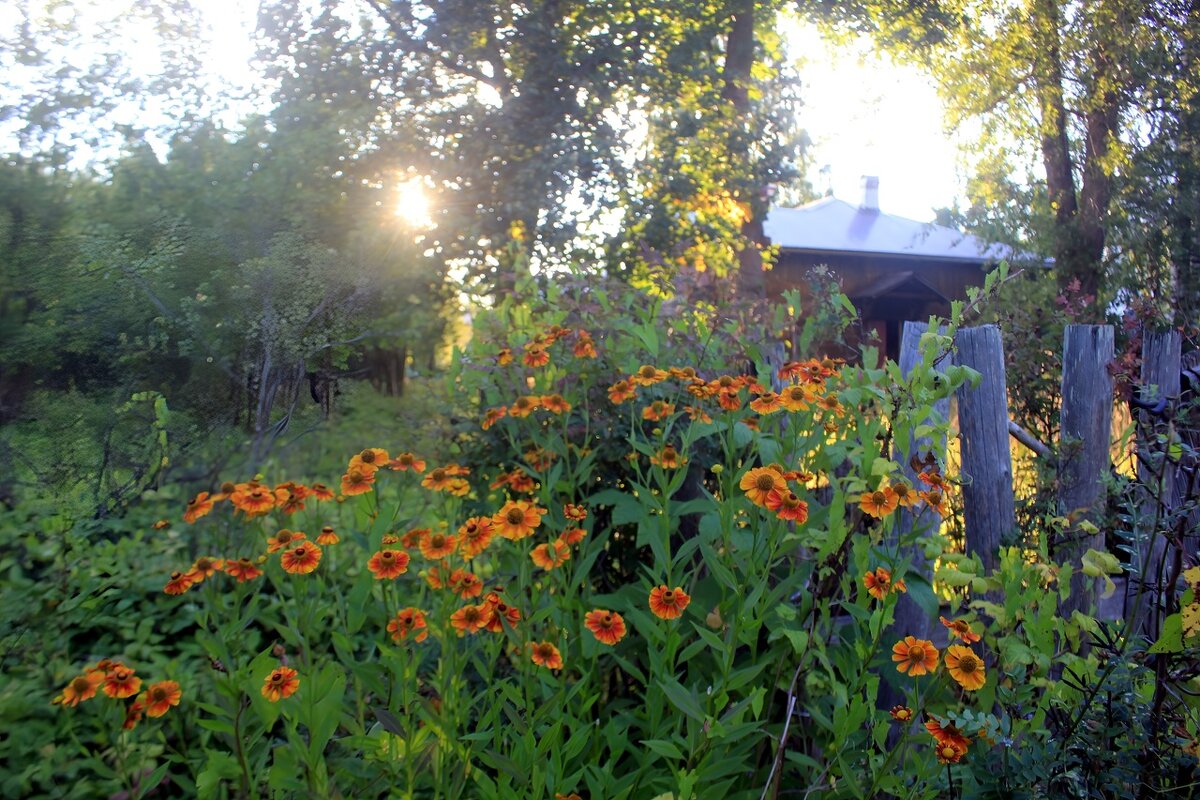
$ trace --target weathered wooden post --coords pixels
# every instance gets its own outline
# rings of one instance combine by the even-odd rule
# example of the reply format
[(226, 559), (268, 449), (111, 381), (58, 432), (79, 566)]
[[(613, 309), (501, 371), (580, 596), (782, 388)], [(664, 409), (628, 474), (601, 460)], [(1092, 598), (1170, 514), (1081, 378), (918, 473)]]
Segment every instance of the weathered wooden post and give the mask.
[(1071, 594), (1060, 611), (1067, 617), (1076, 609), (1087, 613), (1098, 599), (1100, 579), (1085, 576), (1080, 569), (1080, 558), (1090, 549), (1104, 550), (1104, 531), (1089, 534), (1079, 526), (1082, 521), (1095, 521), (1105, 502), (1105, 481), (1110, 468), (1110, 447), (1113, 404), (1113, 381), (1107, 367), (1114, 357), (1114, 331), (1111, 325), (1068, 325), (1064, 336), (1060, 451), (1063, 455), (1059, 467), (1059, 512), (1074, 521), (1066, 533), (1070, 540), (1057, 555), (1059, 562), (1070, 562), (1075, 569), (1071, 581)]
[(956, 337), (957, 353), (956, 362), (980, 372), (981, 380), (977, 388), (965, 384), (957, 390), (958, 424), (961, 435), (961, 470), (966, 479), (963, 486), (966, 547), (968, 554), (977, 554), (985, 568), (990, 571), (998, 565), (998, 551), (1002, 536), (1012, 531), (1016, 524), (1012, 477), (1012, 460), (1009, 442), (1007, 394), (1003, 351), (999, 329), (992, 324), (979, 327), (959, 329)]
[[(900, 632), (899, 636), (911, 635), (921, 639), (930, 639), (934, 620), (906, 593), (899, 595), (895, 609), (892, 630)], [(908, 321), (904, 323), (899, 356), (899, 368), (905, 377), (921, 362), (919, 339), (928, 329), (928, 323)], [(940, 456), (944, 456), (946, 445), (944, 437), (935, 443), (930, 436), (911, 441), (908, 453), (897, 453), (893, 456), (902, 464), (903, 474), (914, 486), (919, 485), (910, 463), (911, 456), (932, 450)], [(900, 551), (900, 557), (910, 561), (909, 575), (921, 575), (927, 582), (932, 582), (932, 564), (925, 558), (921, 547), (916, 546)], [(894, 535), (898, 540), (907, 536), (916, 526), (919, 514), (913, 514), (914, 509), (901, 507), (896, 512)], [(880, 707), (889, 707), (903, 700), (903, 695), (886, 683), (880, 683), (878, 699)], [(949, 414), (949, 398), (936, 402), (929, 424), (947, 421)], [(924, 508), (925, 520), (937, 514)]]
[[(1137, 416), (1139, 445), (1144, 442), (1151, 452), (1156, 449), (1151, 441), (1157, 432), (1171, 436), (1175, 406), (1181, 393), (1181, 335), (1178, 331), (1148, 332), (1143, 333), (1142, 363), (1138, 401), (1142, 407)], [(1139, 549), (1140, 563), (1135, 565), (1137, 569), (1141, 586), (1137, 591), (1145, 593), (1140, 603), (1130, 602), (1127, 611), (1131, 624), (1141, 624), (1145, 633), (1157, 636), (1160, 622), (1157, 611), (1164, 589), (1163, 583), (1169, 574), (1168, 561), (1176, 548), (1168, 548), (1168, 541), (1158, 530), (1146, 529), (1149, 538)], [(1138, 479), (1144, 489), (1142, 519), (1156, 519), (1156, 508), (1172, 509), (1177, 505), (1175, 471), (1173, 462), (1163, 452), (1152, 457), (1138, 453)], [(1137, 621), (1132, 618), (1135, 608), (1139, 608)]]
[[(933, 620), (921, 607), (906, 594), (900, 594), (895, 611), (895, 630), (921, 638), (929, 638)], [(928, 324), (910, 321), (904, 323), (899, 359), (899, 364), (902, 374), (906, 376), (921, 362), (919, 339), (928, 329)], [(915, 472), (910, 465), (911, 455), (931, 451), (944, 456), (946, 445), (944, 437), (934, 442), (930, 436), (911, 441), (909, 453), (896, 453), (896, 459), (901, 463), (904, 476), (915, 486), (919, 485)], [(895, 536), (899, 539), (905, 537), (916, 527), (918, 515), (909, 508), (901, 508), (896, 511)], [(932, 565), (924, 557), (921, 547), (913, 547), (906, 553), (912, 564), (910, 572), (921, 575), (929, 582), (932, 578)], [(936, 402), (933, 408), (933, 418), (926, 420), (931, 424), (944, 423), (949, 417), (949, 398)], [(926, 523), (935, 514), (922, 507)]]

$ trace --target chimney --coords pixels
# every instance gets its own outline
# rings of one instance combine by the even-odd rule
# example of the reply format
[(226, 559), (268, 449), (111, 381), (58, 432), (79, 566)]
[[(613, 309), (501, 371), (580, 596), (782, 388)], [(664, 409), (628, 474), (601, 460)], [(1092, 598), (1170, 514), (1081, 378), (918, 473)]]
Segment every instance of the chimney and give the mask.
[(863, 192), (860, 210), (875, 212), (879, 212), (879, 201), (878, 197), (879, 187), (879, 180), (878, 176), (871, 176), (863, 175), (861, 181)]

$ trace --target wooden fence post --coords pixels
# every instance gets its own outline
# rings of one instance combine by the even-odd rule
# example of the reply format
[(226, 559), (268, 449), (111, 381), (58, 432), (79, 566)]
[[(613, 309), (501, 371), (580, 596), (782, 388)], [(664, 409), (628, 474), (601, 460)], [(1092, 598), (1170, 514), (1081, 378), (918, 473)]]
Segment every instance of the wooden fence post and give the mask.
[(968, 479), (963, 485), (966, 549), (968, 554), (977, 554), (988, 572), (997, 566), (1001, 537), (1016, 528), (1011, 452), (1009, 443), (1007, 394), (1003, 351), (999, 329), (992, 324), (979, 327), (959, 329), (956, 338), (958, 364), (972, 368), (982, 375), (977, 389), (965, 384), (957, 390), (958, 424), (961, 435), (961, 471)]
[[(1138, 399), (1142, 404), (1163, 402), (1160, 409), (1142, 409), (1137, 415), (1139, 442), (1146, 442), (1159, 432), (1169, 433), (1173, 426), (1174, 411), (1181, 392), (1181, 335), (1178, 331), (1148, 332), (1143, 333), (1142, 364)], [(1127, 596), (1139, 580), (1143, 586), (1137, 591), (1146, 592), (1140, 605), (1139, 620), (1130, 619), (1130, 624), (1140, 624), (1146, 633), (1157, 637), (1161, 620), (1157, 618), (1167, 574), (1166, 560), (1169, 555), (1167, 539), (1155, 530), (1148, 530), (1149, 540), (1138, 547), (1142, 562), (1136, 565), (1140, 576), (1127, 586)], [(1173, 509), (1177, 503), (1174, 464), (1163, 454), (1152, 459), (1138, 455), (1138, 477), (1144, 491), (1141, 499), (1145, 506), (1142, 516), (1153, 519), (1159, 503), (1165, 509)], [(1127, 613), (1132, 615), (1133, 608), (1127, 597)]]
[(1095, 520), (1105, 503), (1105, 480), (1110, 468), (1110, 447), (1113, 405), (1113, 381), (1107, 367), (1114, 357), (1114, 331), (1111, 325), (1077, 325), (1066, 326), (1064, 338), (1061, 403), (1061, 452), (1065, 453), (1059, 465), (1059, 513), (1072, 518), (1075, 523), (1066, 531), (1069, 541), (1056, 555), (1059, 562), (1069, 561), (1075, 570), (1071, 580), (1071, 594), (1060, 611), (1066, 617), (1076, 610), (1088, 613), (1098, 599), (1100, 579), (1087, 577), (1080, 570), (1080, 558), (1090, 549), (1104, 550), (1104, 535), (1101, 530), (1091, 535), (1080, 529), (1079, 523), (1085, 520)]
[[(933, 620), (906, 594), (900, 594), (895, 611), (894, 629), (919, 638), (929, 639)], [(919, 339), (928, 329), (928, 323), (908, 321), (904, 323), (899, 358), (899, 366), (903, 375), (907, 376), (921, 361)], [(931, 450), (943, 456), (947, 445), (944, 438), (934, 442), (929, 436), (912, 441), (909, 452), (896, 454), (896, 459), (901, 463), (904, 476), (915, 486), (919, 485), (914, 472), (909, 462), (912, 455)], [(932, 565), (924, 557), (921, 547), (913, 547), (907, 554), (912, 564), (910, 571), (921, 575), (929, 582), (932, 578)], [(907, 535), (915, 526), (917, 517), (909, 508), (901, 508), (896, 511), (895, 536), (899, 539)], [(949, 399), (937, 401), (933, 408), (933, 416), (937, 418), (928, 421), (940, 423), (949, 418)], [(927, 512), (927, 520), (931, 515)]]

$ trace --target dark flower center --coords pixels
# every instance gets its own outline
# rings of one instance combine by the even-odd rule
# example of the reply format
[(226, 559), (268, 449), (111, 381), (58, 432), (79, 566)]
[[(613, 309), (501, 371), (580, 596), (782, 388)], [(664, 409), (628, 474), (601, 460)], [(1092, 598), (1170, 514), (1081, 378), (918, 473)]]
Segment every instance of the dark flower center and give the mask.
[(877, 491), (872, 494), (871, 499), (874, 505), (878, 506), (882, 506), (886, 504), (886, 494), (880, 491)]
[(967, 655), (960, 658), (958, 666), (960, 671), (966, 674), (972, 674), (979, 668), (978, 660), (972, 655)]
[(376, 459), (376, 454), (372, 450), (368, 449), (360, 452), (360, 458), (363, 462), (368, 463), (373, 463)]
[(917, 662), (924, 661), (925, 655), (925, 647), (917, 645), (910, 648), (908, 654), (910, 661)]
[(769, 491), (775, 487), (775, 480), (773, 476), (768, 473), (758, 475), (755, 482), (756, 488), (761, 491)]
[(514, 508), (509, 510), (506, 515), (506, 521), (512, 525), (517, 525), (523, 523), (525, 519), (524, 511), (518, 508)]

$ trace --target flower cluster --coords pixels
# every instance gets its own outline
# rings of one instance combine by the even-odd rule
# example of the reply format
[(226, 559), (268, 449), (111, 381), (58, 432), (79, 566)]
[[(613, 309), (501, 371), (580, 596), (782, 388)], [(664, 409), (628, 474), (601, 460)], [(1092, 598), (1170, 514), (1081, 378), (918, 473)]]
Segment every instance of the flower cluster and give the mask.
[(171, 706), (179, 705), (182, 694), (179, 683), (169, 680), (160, 681), (149, 685), (139, 694), (143, 684), (142, 679), (135, 674), (135, 670), (121, 662), (107, 658), (85, 668), (83, 672), (71, 680), (52, 701), (56, 705), (75, 707), (81, 703), (95, 698), (99, 692), (112, 699), (129, 701), (125, 706), (125, 716), (122, 726), (125, 730), (133, 730), (144, 716), (155, 718), (165, 715)]

